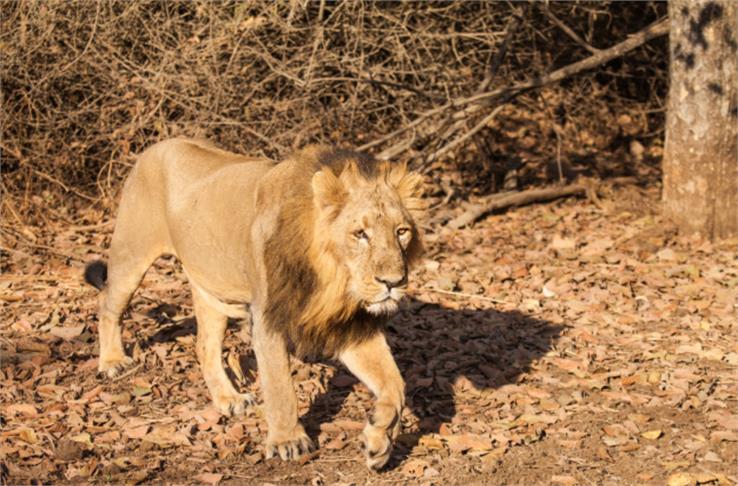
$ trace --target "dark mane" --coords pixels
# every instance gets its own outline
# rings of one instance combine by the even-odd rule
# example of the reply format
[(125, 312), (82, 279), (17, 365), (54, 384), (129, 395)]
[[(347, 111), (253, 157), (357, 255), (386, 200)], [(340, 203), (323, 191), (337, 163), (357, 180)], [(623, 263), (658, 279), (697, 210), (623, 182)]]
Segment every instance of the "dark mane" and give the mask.
[(343, 149), (333, 149), (326, 147), (311, 147), (296, 154), (290, 162), (294, 164), (292, 177), (283, 196), (275, 229), (266, 243), (264, 251), (264, 262), (267, 269), (267, 300), (265, 316), (269, 326), (284, 336), (292, 351), (300, 356), (334, 356), (350, 344), (367, 339), (383, 327), (385, 319), (372, 316), (360, 309), (324, 323), (302, 322), (302, 316), (308, 304), (321, 290), (316, 269), (308, 251), (313, 238), (314, 211), (310, 183), (312, 175), (322, 168), (328, 167), (336, 174), (340, 174), (350, 162), (354, 161), (364, 177), (375, 178), (378, 172), (376, 159), (369, 154)]
[(378, 160), (369, 153), (355, 151), (343, 148), (338, 148), (319, 152), (318, 156), (316, 161), (318, 165), (317, 170), (323, 167), (329, 167), (337, 176), (341, 173), (349, 162), (354, 162), (358, 168), (361, 175), (368, 179), (373, 179), (377, 177), (378, 171)]

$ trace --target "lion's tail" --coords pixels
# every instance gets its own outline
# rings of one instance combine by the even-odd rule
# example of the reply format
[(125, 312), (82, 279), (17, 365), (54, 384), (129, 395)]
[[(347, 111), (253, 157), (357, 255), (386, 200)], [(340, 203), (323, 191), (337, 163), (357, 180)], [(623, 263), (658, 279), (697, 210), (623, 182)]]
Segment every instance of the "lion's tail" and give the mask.
[(85, 269), (84, 275), (85, 281), (100, 290), (104, 289), (107, 278), (107, 264), (101, 260), (97, 260), (88, 264)]

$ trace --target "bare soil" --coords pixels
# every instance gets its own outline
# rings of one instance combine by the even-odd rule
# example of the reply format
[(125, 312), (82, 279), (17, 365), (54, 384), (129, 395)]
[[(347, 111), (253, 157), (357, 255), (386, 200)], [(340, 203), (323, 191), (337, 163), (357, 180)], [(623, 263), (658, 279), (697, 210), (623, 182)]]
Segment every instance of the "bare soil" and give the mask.
[[(124, 338), (137, 365), (113, 382), (96, 374), (96, 291), (82, 283), (83, 263), (104, 254), (113, 226), (94, 210), (68, 215), (69, 224), (3, 227), (0, 286), (0, 384), (0, 474), (5, 484), (52, 483), (371, 484), (735, 484), (738, 439), (736, 313), (738, 294), (738, 241), (711, 243), (676, 234), (657, 214), (658, 191), (627, 187), (605, 196), (598, 205), (575, 199), (521, 208), (488, 217), (470, 229), (451, 230), (442, 224), (463, 209), (432, 209), (425, 225), (428, 254), (413, 276), (412, 297), (387, 328), (391, 344), (407, 384), (407, 409), (403, 417), (404, 430), (387, 470), (375, 474), (365, 469), (357, 437), (371, 402), (370, 392), (334, 363), (294, 363), (294, 377), (304, 423), (320, 445), (318, 453), (293, 463), (264, 459), (261, 445), (266, 425), (259, 405), (239, 417), (224, 417), (213, 409), (194, 353), (195, 326), (187, 283), (176, 261), (160, 259), (147, 275), (124, 320)], [(234, 322), (226, 341), (228, 369), (238, 387), (259, 394), (258, 373), (249, 345), (248, 327)]]

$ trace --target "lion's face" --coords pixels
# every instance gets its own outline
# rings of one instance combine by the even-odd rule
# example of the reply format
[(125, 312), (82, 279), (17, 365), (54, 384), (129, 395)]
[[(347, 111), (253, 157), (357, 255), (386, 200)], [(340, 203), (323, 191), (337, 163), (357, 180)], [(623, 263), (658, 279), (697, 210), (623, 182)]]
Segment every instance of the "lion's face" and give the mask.
[(338, 178), (325, 170), (318, 173), (313, 181), (314, 192), (321, 216), (316, 231), (321, 232), (326, 250), (348, 273), (347, 292), (368, 312), (375, 315), (389, 314), (396, 311), (406, 289), (409, 263), (419, 252), (421, 248), (417, 230), (408, 205), (412, 208), (416, 202), (421, 180), (417, 174), (406, 173), (404, 167), (396, 168), (394, 175), (388, 164), (385, 175), (369, 181), (349, 166)]

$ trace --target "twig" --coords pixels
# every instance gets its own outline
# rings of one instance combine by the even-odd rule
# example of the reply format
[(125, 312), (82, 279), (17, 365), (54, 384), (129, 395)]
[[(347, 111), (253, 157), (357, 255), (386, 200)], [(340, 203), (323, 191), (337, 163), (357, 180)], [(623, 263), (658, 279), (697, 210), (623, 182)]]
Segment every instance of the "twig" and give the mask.
[[(31, 275), (13, 275), (5, 274), (0, 276), (0, 282), (9, 282), (22, 281), (60, 281), (65, 280), (61, 277), (55, 276)], [(20, 251), (16, 250), (7, 248), (0, 246), (0, 249), (13, 252)]]
[(322, 77), (318, 78), (313, 78), (311, 82), (327, 82), (336, 81), (364, 83), (390, 87), (410, 91), (429, 100), (433, 100), (433, 97), (414, 87), (406, 84), (374, 79), (370, 79), (358, 77)]
[(304, 79), (305, 86), (309, 86), (312, 81), (312, 73), (316, 55), (319, 46), (323, 39), (324, 31), (323, 25), (322, 25), (325, 6), (325, 0), (320, 0), (316, 31), (313, 43), (312, 50)]
[(34, 243), (24, 239), (18, 239), (18, 245), (25, 246), (41, 250), (54, 254), (60, 257), (81, 262), (84, 262), (84, 260), (80, 258), (70, 254), (62, 252), (52, 247), (46, 245)]
[(480, 299), (481, 300), (499, 304), (506, 304), (507, 302), (483, 296), (461, 292), (441, 290), (442, 289), (426, 288), (424, 287), (419, 290), (430, 292), (433, 293), (437, 293), (459, 297)]
[(139, 364), (129, 369), (122, 374), (114, 377), (111, 381), (116, 382), (121, 380), (133, 374), (139, 369), (143, 366), (143, 363), (139, 363)]
[(521, 21), (520, 16), (513, 16), (507, 24), (505, 31), (506, 33), (503, 41), (496, 53), (487, 71), (483, 80), (477, 90), (477, 92), (484, 92), (489, 87), (505, 57), (510, 42), (515, 33), (516, 33)]
[(593, 54), (599, 54), (600, 50), (592, 46), (579, 37), (576, 33), (557, 17), (553, 13), (549, 8), (548, 1), (543, 3), (543, 12), (551, 21), (579, 45)]
[(458, 137), (431, 154), (426, 159), (427, 162), (431, 162), (458, 146), (487, 126), (497, 115), (505, 105), (501, 104), (485, 117), (471, 129), (462, 135)]
[(73, 188), (69, 187), (57, 179), (49, 175), (34, 168), (32, 168), (31, 171), (38, 176), (61, 187), (65, 192), (71, 192), (80, 197), (89, 201), (96, 202), (98, 199), (95, 198), (82, 193)]
[(115, 220), (110, 220), (94, 224), (84, 225), (71, 225), (67, 227), (68, 230), (81, 231), (96, 229), (107, 227), (113, 225), (115, 222)]

